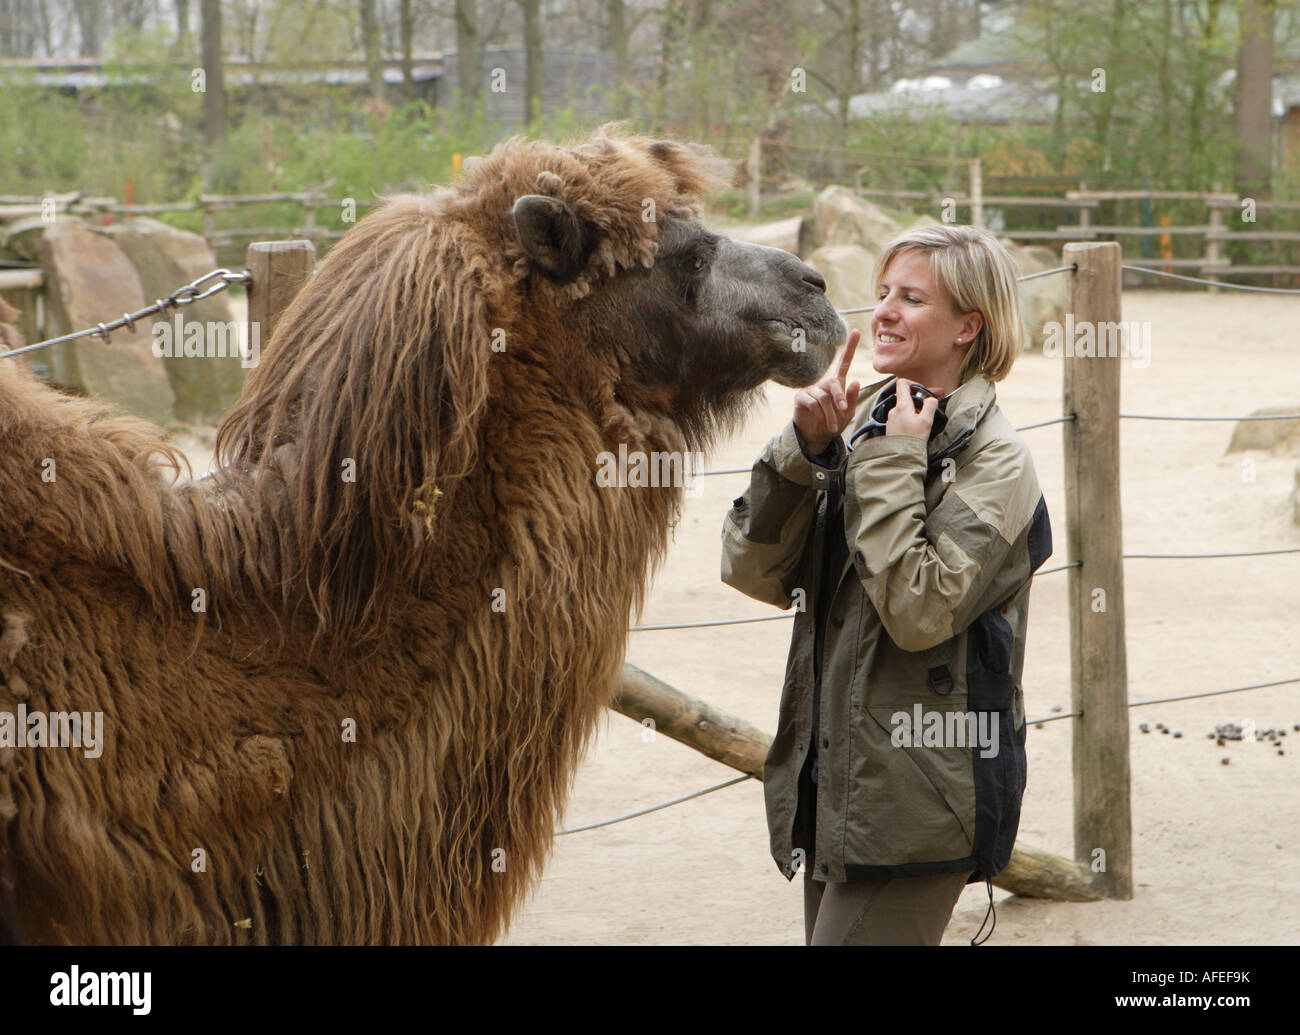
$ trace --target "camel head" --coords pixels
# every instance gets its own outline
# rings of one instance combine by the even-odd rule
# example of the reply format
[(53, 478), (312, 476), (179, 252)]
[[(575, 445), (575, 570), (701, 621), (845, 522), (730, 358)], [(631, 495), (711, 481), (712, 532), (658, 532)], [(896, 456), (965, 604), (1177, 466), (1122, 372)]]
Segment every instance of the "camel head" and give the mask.
[[(622, 396), (661, 397), (664, 384), (682, 389), (673, 401), (716, 406), (771, 379), (792, 388), (814, 382), (825, 370), (847, 330), (825, 293), (825, 278), (785, 250), (736, 241), (684, 216), (666, 215), (660, 218), (653, 262), (619, 271), (595, 285), (581, 307), (590, 342), (617, 355)], [(599, 243), (598, 235), (564, 201), (542, 195), (523, 195), (511, 209), (523, 248), (538, 276), (562, 283), (576, 278)]]
[(603, 134), (575, 150), (538, 154), (537, 176), (510, 205), (520, 256), (515, 269), (530, 281), (530, 294), (566, 299), (565, 335), (579, 334), (588, 356), (570, 357), (565, 366), (600, 366), (618, 401), (634, 413), (670, 417), (694, 442), (706, 439), (710, 430), (736, 413), (768, 379), (793, 388), (809, 384), (824, 372), (847, 330), (826, 296), (823, 276), (784, 250), (741, 242), (707, 229), (699, 220), (700, 198), (726, 182), (727, 170), (711, 151), (691, 145)]

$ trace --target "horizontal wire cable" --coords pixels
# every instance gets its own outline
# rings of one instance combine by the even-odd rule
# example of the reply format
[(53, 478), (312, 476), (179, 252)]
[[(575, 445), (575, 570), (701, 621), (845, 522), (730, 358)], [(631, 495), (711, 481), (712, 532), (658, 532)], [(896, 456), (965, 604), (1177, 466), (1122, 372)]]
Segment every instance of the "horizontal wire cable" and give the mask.
[[(1300, 682), (1300, 677), (1291, 678), (1250, 685), (1149, 700), (1126, 703), (1127, 709), (1157, 704), (1177, 702), (1221, 695)], [(1083, 712), (1071, 712), (1033, 720), (1027, 720), (1027, 724), (1036, 725), (1065, 718), (1082, 716)]]
[(1188, 276), (1149, 268), (1122, 264), (1121, 269), (1125, 271), (1142, 273), (1154, 276), (1234, 290), (1263, 293), (1271, 293), (1293, 295), (1300, 294), (1300, 289), (1290, 289), (1262, 287)]
[(1282, 548), (1284, 549), (1251, 551), (1193, 554), (1150, 554), (1124, 553), (1120, 556), (1124, 559), (1200, 559), (1257, 556), (1300, 553), (1300, 548)]
[[(670, 801), (608, 820), (556, 832), (555, 836), (570, 834), (607, 826), (661, 810), (756, 777), (752, 774), (744, 774), (738, 777)], [(1300, 682), (1300, 676), (1291, 678), (1212, 691), (1127, 703), (1127, 709), (1157, 704), (1178, 702)], [(1040, 726), (1048, 722), (1083, 716), (1083, 712), (1068, 712), (1035, 719), (1026, 719), (1025, 726)]]
[(1235, 417), (1231, 416), (1180, 416), (1160, 415), (1128, 414), (1120, 413), (1119, 418), (1126, 419), (1161, 420), (1178, 421), (1240, 421), (1300, 419), (1300, 414), (1256, 415)]
[(629, 631), (652, 631), (710, 627), (792, 619), (794, 614), (775, 615), (725, 620), (716, 620), (688, 623), (640, 626), (629, 627)]
[(677, 799), (608, 820), (564, 830), (556, 831), (554, 836), (561, 836), (606, 826), (634, 818), (678, 804), (747, 780), (756, 778), (751, 774), (744, 774), (735, 778), (690, 794)]

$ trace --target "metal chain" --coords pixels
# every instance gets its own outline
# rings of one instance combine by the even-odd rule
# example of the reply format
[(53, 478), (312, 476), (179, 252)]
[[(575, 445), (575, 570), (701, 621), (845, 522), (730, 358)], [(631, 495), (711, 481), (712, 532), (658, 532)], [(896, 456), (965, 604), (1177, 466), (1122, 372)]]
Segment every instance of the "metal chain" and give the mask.
[[(178, 309), (226, 290), (233, 283), (251, 283), (252, 276), (250, 271), (233, 272), (223, 268), (207, 273), (149, 306), (108, 323), (100, 323), (93, 327), (2, 353), (0, 359), (12, 357), (65, 342), (92, 336), (99, 337), (106, 345), (111, 344), (110, 337), (111, 332), (125, 327), (134, 332), (136, 322), (148, 316), (174, 308)], [(206, 289), (202, 286), (215, 279), (217, 283)]]

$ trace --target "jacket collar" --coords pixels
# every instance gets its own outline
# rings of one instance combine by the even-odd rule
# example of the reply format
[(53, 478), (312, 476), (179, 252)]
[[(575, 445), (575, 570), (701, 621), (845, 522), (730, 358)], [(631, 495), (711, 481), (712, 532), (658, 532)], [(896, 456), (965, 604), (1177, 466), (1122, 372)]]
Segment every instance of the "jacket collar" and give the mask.
[[(994, 385), (977, 372), (944, 398), (943, 405), (948, 421), (942, 432), (929, 441), (927, 451), (930, 464), (935, 464), (950, 452), (960, 451), (997, 400)], [(883, 391), (897, 380), (895, 374), (861, 389), (855, 420), (846, 433), (846, 439), (850, 440), (859, 427), (868, 421), (876, 403)]]

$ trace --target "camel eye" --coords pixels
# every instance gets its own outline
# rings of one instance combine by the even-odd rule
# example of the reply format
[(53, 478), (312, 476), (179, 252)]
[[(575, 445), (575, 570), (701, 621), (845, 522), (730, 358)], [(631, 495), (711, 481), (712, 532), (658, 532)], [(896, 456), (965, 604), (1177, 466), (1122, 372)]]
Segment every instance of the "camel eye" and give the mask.
[(702, 254), (697, 254), (687, 260), (687, 265), (692, 271), (697, 273), (703, 270), (707, 262)]

